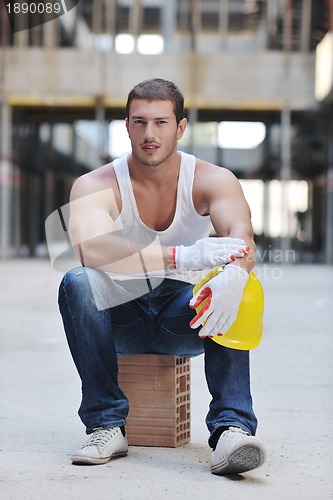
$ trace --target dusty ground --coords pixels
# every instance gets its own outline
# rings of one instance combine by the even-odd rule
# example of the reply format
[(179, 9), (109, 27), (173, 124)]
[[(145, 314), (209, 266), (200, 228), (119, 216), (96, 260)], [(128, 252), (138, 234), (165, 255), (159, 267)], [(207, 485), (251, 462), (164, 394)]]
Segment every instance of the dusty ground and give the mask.
[(260, 421), (258, 435), (265, 443), (268, 450), (268, 461), (261, 469), (236, 477), (230, 478), (211, 476), (209, 468), (210, 454), (204, 420), (209, 400), (202, 369), (202, 357), (192, 360), (192, 438), (190, 443), (178, 449), (131, 447), (128, 456), (101, 466), (83, 467), (70, 465), (70, 453), (86, 439), (83, 427), (76, 414), (80, 396), (80, 384), (66, 344), (56, 303), (57, 288), (61, 275), (52, 270), (48, 261), (36, 260), (0, 261), (0, 315), (1, 319), (0, 344), (1, 435), (0, 446), (0, 489), (3, 500), (21, 499), (25, 500), (113, 498), (122, 499), (207, 499), (213, 498), (271, 500), (325, 500), (333, 497), (332, 459), (333, 401), (333, 326), (333, 268), (324, 266), (288, 265), (280, 267), (262, 265), (258, 269), (266, 296), (265, 328), (264, 337), (259, 347), (252, 352), (252, 385), (256, 411)]

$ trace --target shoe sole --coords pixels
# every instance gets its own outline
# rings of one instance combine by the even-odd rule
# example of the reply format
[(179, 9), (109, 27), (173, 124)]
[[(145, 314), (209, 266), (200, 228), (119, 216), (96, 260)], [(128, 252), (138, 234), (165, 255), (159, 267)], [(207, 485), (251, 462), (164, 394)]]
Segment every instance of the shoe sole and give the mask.
[(249, 471), (255, 469), (259, 467), (263, 464), (264, 460), (264, 455), (259, 448), (255, 447), (252, 445), (244, 445), (236, 450), (225, 460), (211, 466), (211, 472), (218, 475), (237, 474)]
[(125, 451), (121, 452), (113, 453), (110, 457), (102, 458), (77, 456), (77, 457), (73, 456), (72, 459), (72, 464), (75, 465), (95, 465), (104, 464), (115, 458), (119, 458), (122, 457), (127, 456), (128, 452), (129, 451)]

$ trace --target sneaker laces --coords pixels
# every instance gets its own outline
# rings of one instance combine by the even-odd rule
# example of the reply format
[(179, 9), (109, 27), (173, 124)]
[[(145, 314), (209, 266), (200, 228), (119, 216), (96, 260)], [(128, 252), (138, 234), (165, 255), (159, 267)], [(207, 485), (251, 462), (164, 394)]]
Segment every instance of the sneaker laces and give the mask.
[(105, 446), (109, 441), (109, 440), (117, 434), (117, 432), (116, 428), (105, 429), (101, 428), (96, 428), (93, 433), (91, 437), (82, 447), (83, 448), (91, 446), (96, 446), (97, 448), (101, 448)]
[(244, 434), (248, 435), (247, 434), (243, 429), (242, 429), (238, 427), (231, 427), (233, 426), (229, 427), (229, 431), (230, 430), (234, 432), (238, 432)]
[(248, 436), (248, 432), (247, 434), (243, 429), (236, 427), (232, 427), (232, 425), (229, 429), (223, 432), (224, 437), (228, 438), (228, 437), (232, 438), (232, 434), (234, 433), (238, 433), (243, 435)]

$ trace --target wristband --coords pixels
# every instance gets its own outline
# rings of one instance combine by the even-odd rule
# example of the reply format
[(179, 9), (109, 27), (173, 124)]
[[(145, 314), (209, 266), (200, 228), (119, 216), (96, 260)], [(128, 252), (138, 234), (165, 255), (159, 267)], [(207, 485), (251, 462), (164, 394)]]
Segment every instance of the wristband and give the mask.
[(174, 246), (172, 250), (172, 254), (173, 262), (174, 269), (178, 268), (176, 266), (176, 247)]

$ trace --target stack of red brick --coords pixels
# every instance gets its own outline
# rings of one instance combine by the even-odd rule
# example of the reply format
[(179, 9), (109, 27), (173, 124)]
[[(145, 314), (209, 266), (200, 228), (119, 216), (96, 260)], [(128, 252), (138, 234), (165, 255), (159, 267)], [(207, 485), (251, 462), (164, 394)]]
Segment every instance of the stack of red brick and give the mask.
[(168, 355), (148, 354), (141, 355), (119, 356), (119, 384), (129, 399), (130, 409), (126, 427), (128, 440), (130, 445), (171, 447), (177, 447), (190, 441), (190, 359)]

